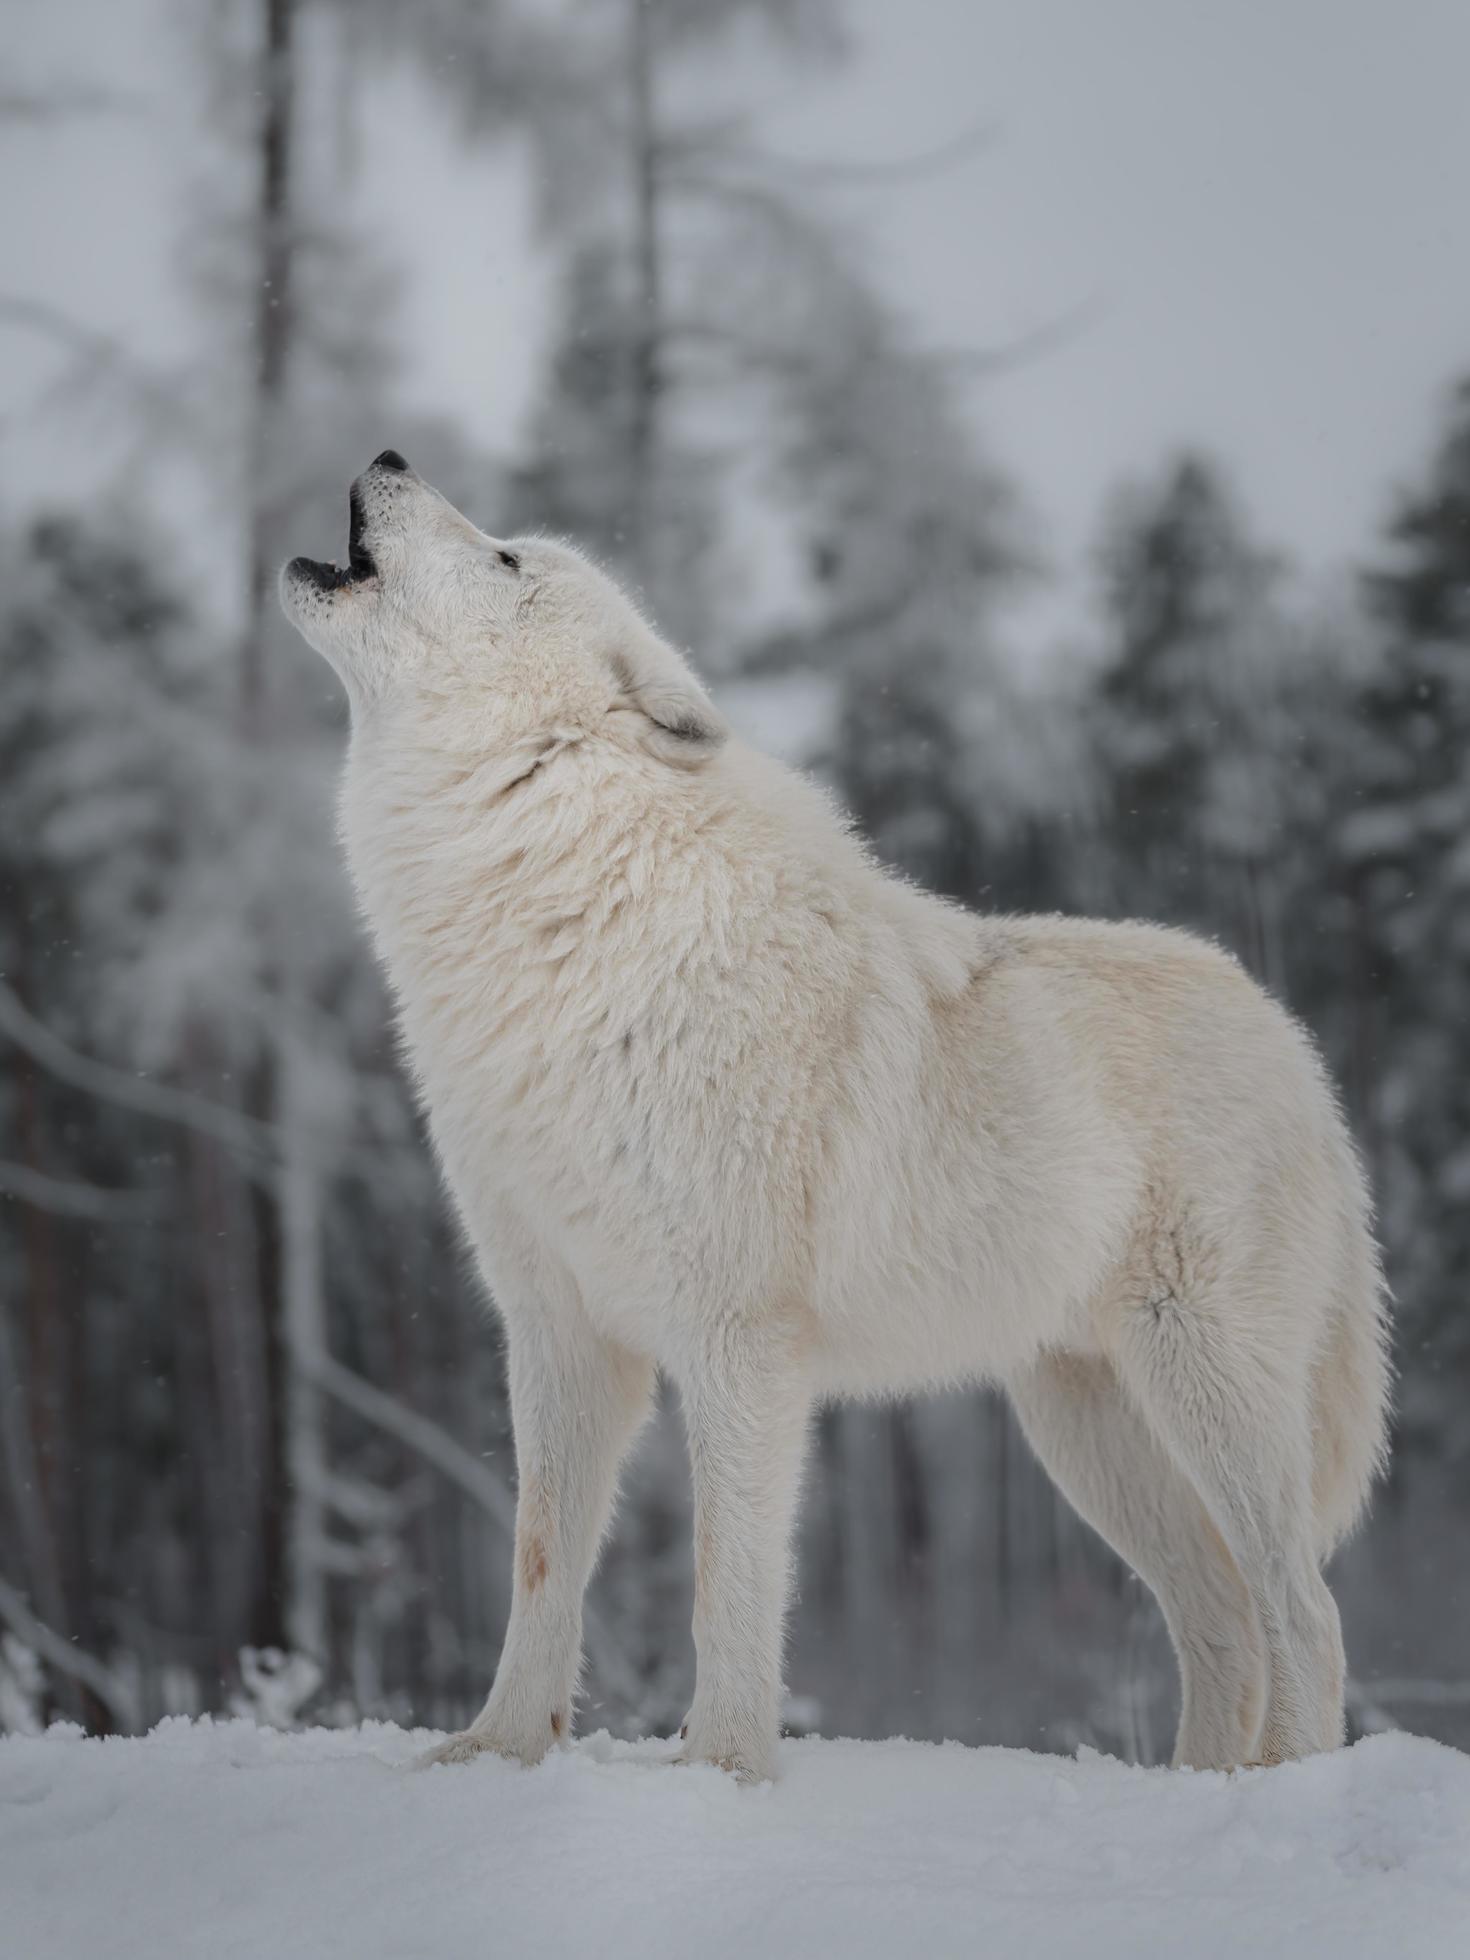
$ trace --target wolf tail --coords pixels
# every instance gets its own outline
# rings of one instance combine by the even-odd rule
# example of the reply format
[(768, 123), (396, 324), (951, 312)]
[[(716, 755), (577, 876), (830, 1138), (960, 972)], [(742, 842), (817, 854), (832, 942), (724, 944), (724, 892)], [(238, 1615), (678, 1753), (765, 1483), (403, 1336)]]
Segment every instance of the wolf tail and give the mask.
[(1368, 1223), (1368, 1202), (1359, 1165), (1351, 1166), (1360, 1199), (1345, 1234), (1343, 1268), (1315, 1374), (1313, 1416), (1315, 1450), (1313, 1487), (1318, 1556), (1323, 1562), (1360, 1520), (1373, 1485), (1386, 1466), (1392, 1380), (1389, 1350), (1388, 1295), (1377, 1250)]

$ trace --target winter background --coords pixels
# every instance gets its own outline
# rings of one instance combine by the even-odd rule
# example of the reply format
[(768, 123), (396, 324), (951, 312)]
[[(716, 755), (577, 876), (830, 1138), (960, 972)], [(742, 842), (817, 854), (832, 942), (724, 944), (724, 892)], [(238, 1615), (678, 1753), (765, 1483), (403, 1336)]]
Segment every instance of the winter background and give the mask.
[[(189, 1766), (297, 1769), (302, 1804), (346, 1787), (346, 1739), (362, 1825), (407, 1748), (393, 1724), (460, 1725), (491, 1678), (508, 1604), (514, 1469), (497, 1335), (444, 1206), (331, 832), (345, 712), (332, 678), (287, 632), (272, 585), (289, 551), (340, 556), (347, 481), (390, 443), (489, 529), (564, 531), (641, 587), (745, 733), (825, 776), (882, 853), (936, 890), (996, 907), (1168, 919), (1210, 933), (1315, 1029), (1341, 1085), (1374, 1182), (1397, 1297), (1398, 1420), (1393, 1472), (1333, 1579), (1345, 1613), (1355, 1737), (1340, 1766), (1191, 1782), (1189, 1798), (1087, 1754), (1166, 1762), (1176, 1685), (1156, 1607), (1142, 1586), (1074, 1519), (992, 1395), (823, 1415), (813, 1446), (789, 1664), (791, 1734), (948, 1740), (1053, 1753), (979, 1759), (998, 1836), (983, 1873), (1055, 1891), (1050, 1846), (1127, 1889), (1130, 1805), (1226, 1901), (1300, 1799), (1322, 1827), (1301, 1852), (1382, 1875), (1465, 1840), (1464, 1761), (1389, 1731), (1470, 1745), (1470, 16), (1456, 0), (1286, 0), (1271, 9), (1164, 0), (0, 0), (0, 1728), (39, 1738), (48, 1723), (126, 1737), (168, 1718), (233, 1715), (315, 1734), (276, 1742), (170, 1720), (149, 1745), (92, 1745), (75, 1732), (0, 1745), (28, 1872), (127, 1814), (116, 1858), (147, 1892), (149, 1819), (178, 1856), (171, 1898), (209, 1866)], [(854, 1851), (829, 1881), (845, 1886), (854, 1927), (888, 1951), (882, 1861), (889, 1786), (924, 1857), (944, 1865), (952, 1757), (793, 1746), (783, 1811), (733, 1810), (701, 1772), (669, 1787), (643, 1777), (652, 1738), (677, 1729), (692, 1689), (688, 1491), (672, 1401), (630, 1470), (617, 1526), (590, 1597), (582, 1727), (610, 1737), (537, 1774), (591, 1831), (615, 1875), (642, 1829), (736, 1833), (727, 1865), (684, 1864), (730, 1894), (772, 1883), (760, 1832), (829, 1802)], [(525, 1871), (525, 1806), (503, 1764), (477, 1766)], [(455, 1845), (446, 1773), (392, 1788)], [(113, 1892), (69, 1899), (78, 1950), (100, 1950)], [(300, 1899), (355, 1839), (307, 1840)], [(1036, 1820), (1119, 1811), (1091, 1848)], [(644, 1952), (687, 1950), (694, 1922), (644, 1922)], [(1390, 1921), (1335, 1893), (1366, 1953)]]

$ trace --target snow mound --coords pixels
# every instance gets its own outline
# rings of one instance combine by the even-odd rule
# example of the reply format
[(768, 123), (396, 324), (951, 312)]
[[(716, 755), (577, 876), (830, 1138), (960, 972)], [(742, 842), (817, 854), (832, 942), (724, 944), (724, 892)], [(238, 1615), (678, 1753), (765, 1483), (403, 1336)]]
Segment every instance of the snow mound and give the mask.
[(588, 1737), (531, 1772), (493, 1758), (412, 1775), (404, 1767), (432, 1738), (380, 1724), (294, 1734), (173, 1718), (143, 1739), (93, 1741), (67, 1730), (0, 1742), (0, 1945), (18, 1960), (187, 1956), (504, 1956), (770, 1956), (1087, 1956), (1393, 1956), (1398, 1960), (1461, 1960), (1470, 1949), (1470, 1757), (1406, 1734), (1377, 1735), (1338, 1755), (1237, 1776), (1135, 1769), (1087, 1752), (1076, 1760), (954, 1745), (804, 1741), (784, 1744), (779, 1784), (745, 1790), (715, 1770), (671, 1767), (669, 1745)]

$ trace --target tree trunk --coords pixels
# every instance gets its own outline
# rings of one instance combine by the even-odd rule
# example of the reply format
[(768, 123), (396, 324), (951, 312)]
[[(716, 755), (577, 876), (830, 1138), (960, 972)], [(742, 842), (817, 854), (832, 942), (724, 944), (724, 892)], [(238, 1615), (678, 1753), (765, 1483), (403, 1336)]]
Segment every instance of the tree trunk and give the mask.
[(294, 96), (294, 31), (296, 0), (261, 0), (263, 12), (259, 94), (262, 106), (258, 135), (258, 184), (256, 217), (255, 370), (249, 429), (250, 534), (248, 541), (247, 619), (240, 666), (241, 705), (248, 731), (258, 737), (266, 732), (265, 625), (273, 572), (269, 516), (292, 333), (292, 115)]
[(282, 1070), (280, 1199), (284, 1352), (286, 1370), (285, 1451), (290, 1493), (287, 1628), (292, 1649), (325, 1662), (327, 1655), (327, 1540), (325, 1407), (313, 1366), (327, 1348), (321, 1265), (320, 1168), (311, 1139), (308, 1111)]
[[(271, 583), (273, 542), (271, 520), (280, 428), (285, 404), (292, 329), (292, 121), (296, 0), (262, 0), (256, 261), (255, 370), (249, 427), (249, 534), (247, 542), (247, 616), (240, 657), (240, 708), (247, 737), (262, 745), (269, 735), (266, 623)], [(289, 1368), (285, 1319), (282, 1234), (277, 1194), (262, 1186), (251, 1187), (255, 1279), (267, 1360), (264, 1472), (260, 1524), (261, 1561), (250, 1627), (251, 1644), (284, 1648), (288, 1642), (290, 1507), (285, 1408)], [(266, 1040), (246, 1077), (245, 1112), (262, 1123), (274, 1121), (279, 1087), (273, 1046)], [(260, 918), (262, 991), (275, 987), (275, 921)]]
[(662, 260), (659, 225), (658, 147), (653, 96), (652, 51), (648, 0), (629, 0), (628, 48), (635, 291), (628, 422), (628, 553), (638, 581), (647, 588), (655, 582), (656, 570), (652, 556), (657, 525), (658, 406), (664, 383), (662, 371)]

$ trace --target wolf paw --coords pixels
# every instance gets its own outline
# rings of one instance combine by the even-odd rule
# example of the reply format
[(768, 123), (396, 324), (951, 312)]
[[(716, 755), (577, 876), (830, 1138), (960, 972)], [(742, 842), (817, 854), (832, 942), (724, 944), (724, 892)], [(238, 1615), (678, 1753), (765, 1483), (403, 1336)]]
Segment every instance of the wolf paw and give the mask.
[(493, 1728), (472, 1727), (452, 1735), (415, 1758), (413, 1768), (423, 1769), (439, 1765), (463, 1765), (484, 1754), (493, 1754), (529, 1767), (539, 1762), (561, 1730), (549, 1730), (545, 1738), (516, 1738)]
[(724, 1770), (742, 1784), (756, 1784), (772, 1780), (775, 1775), (775, 1740), (756, 1733), (739, 1734), (703, 1728), (691, 1719), (681, 1729), (682, 1748), (675, 1760), (682, 1765), (705, 1764)]

